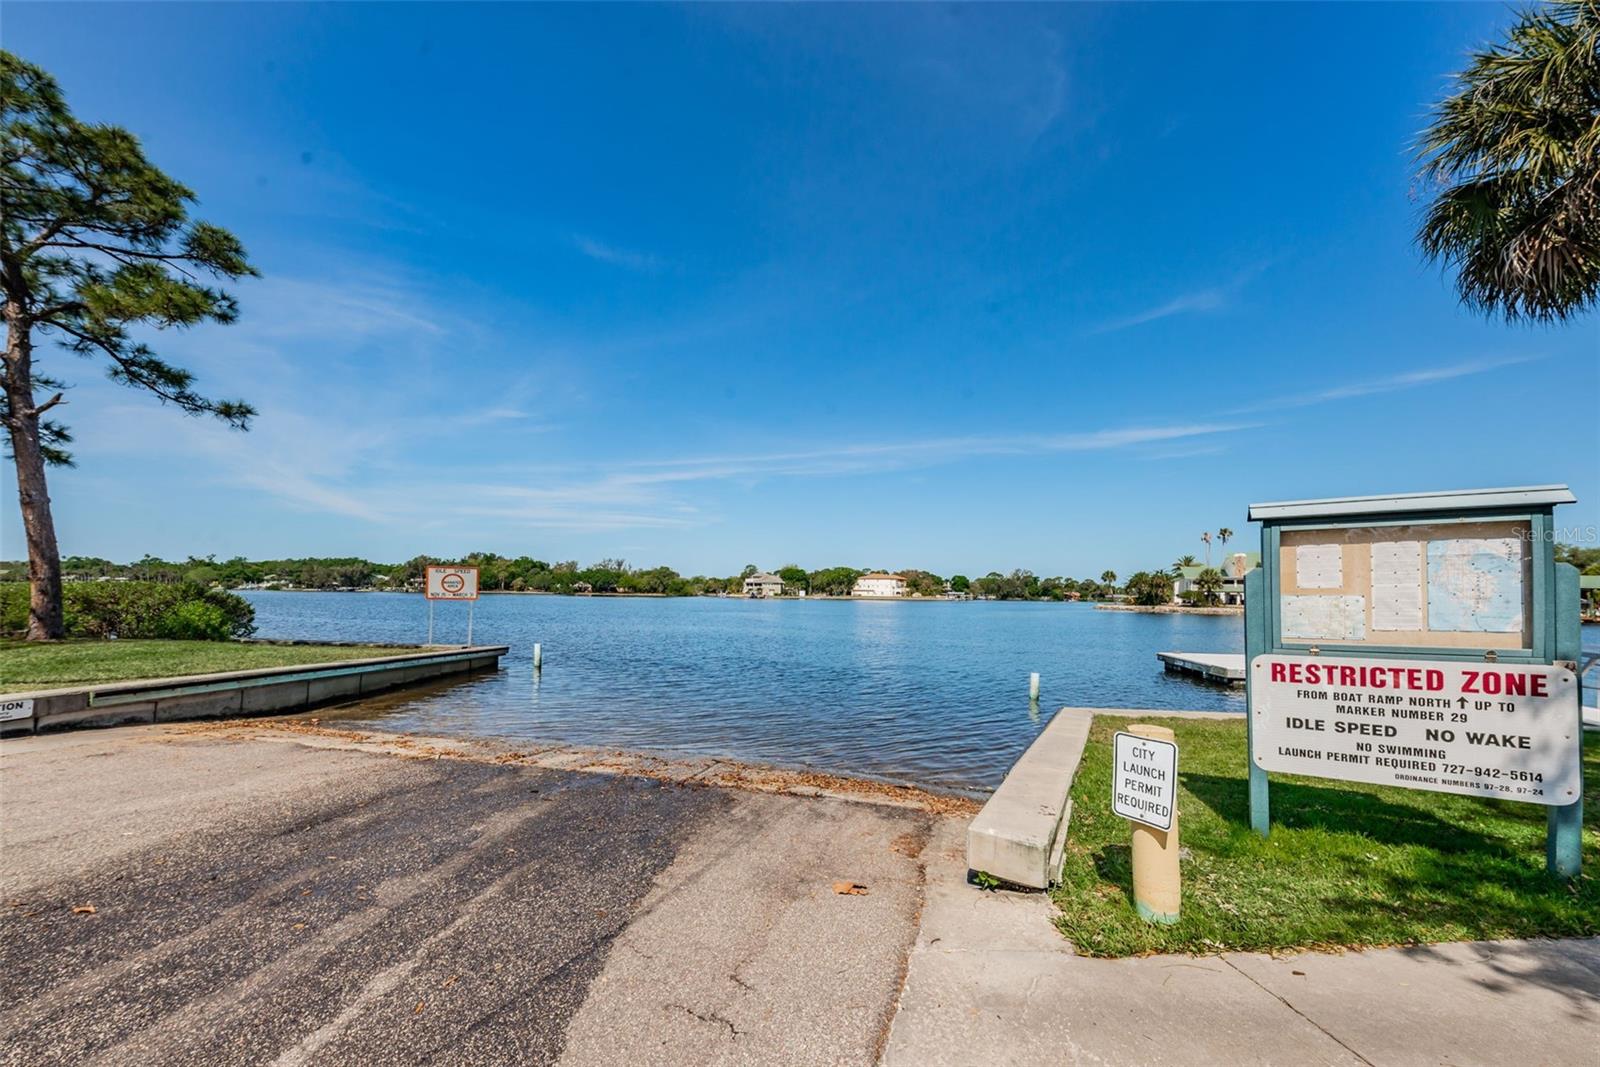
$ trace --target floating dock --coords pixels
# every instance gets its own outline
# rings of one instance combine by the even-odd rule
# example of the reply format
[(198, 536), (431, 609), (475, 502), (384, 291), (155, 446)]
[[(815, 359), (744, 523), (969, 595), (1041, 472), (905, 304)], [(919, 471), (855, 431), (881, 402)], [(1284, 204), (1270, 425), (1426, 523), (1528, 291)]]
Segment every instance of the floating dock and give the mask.
[(1156, 657), (1161, 660), (1168, 672), (1186, 674), (1214, 684), (1242, 687), (1245, 683), (1245, 656), (1241, 654), (1209, 653), (1159, 652)]

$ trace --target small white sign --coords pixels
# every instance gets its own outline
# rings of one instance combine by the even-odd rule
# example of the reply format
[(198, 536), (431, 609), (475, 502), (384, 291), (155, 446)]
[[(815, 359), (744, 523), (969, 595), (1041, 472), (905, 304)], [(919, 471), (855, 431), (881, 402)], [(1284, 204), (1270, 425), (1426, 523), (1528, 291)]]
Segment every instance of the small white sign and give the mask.
[(1342, 548), (1340, 544), (1310, 544), (1297, 546), (1295, 554), (1295, 584), (1302, 589), (1340, 589), (1343, 585), (1342, 558)]
[(476, 600), (478, 596), (478, 567), (429, 566), (426, 571), (425, 596), (432, 600)]
[(1548, 665), (1350, 657), (1262, 655), (1252, 661), (1250, 699), (1252, 759), (1263, 770), (1552, 805), (1573, 804), (1581, 789), (1580, 713), (1576, 675), (1568, 669)]
[(0, 698), (0, 721), (8, 721), (32, 718), (34, 714), (34, 702), (32, 698), (22, 699), (10, 699)]
[(1112, 807), (1114, 814), (1166, 831), (1170, 830), (1177, 799), (1176, 763), (1178, 750), (1176, 744), (1119, 731), (1114, 738), (1114, 765)]

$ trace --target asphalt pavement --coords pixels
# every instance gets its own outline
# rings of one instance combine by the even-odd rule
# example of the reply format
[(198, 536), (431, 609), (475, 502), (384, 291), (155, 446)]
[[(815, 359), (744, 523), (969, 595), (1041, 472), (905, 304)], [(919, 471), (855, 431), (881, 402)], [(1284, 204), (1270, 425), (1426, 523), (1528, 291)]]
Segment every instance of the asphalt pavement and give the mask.
[[(142, 727), (21, 739), (0, 746), (0, 976), (6, 1064), (533, 1064), (558, 1062), (570, 1041), (575, 1062), (704, 1062), (778, 1062), (791, 1049), (809, 1062), (871, 1063), (886, 1032), (920, 901), (919, 849), (931, 817), (919, 810), (820, 797), (779, 796), (638, 777), (392, 751), (361, 751), (279, 734)], [(865, 894), (835, 893), (838, 880), (867, 886)]]

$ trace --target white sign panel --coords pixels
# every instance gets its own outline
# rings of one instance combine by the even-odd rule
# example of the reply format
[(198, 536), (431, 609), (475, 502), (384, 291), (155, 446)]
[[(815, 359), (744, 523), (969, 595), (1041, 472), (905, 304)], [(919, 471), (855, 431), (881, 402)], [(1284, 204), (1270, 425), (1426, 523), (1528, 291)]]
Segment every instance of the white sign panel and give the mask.
[(1114, 738), (1114, 764), (1112, 808), (1114, 814), (1164, 830), (1170, 830), (1177, 797), (1176, 763), (1178, 746), (1171, 742), (1152, 739), (1119, 731)]
[(1304, 544), (1295, 549), (1295, 584), (1303, 589), (1337, 589), (1343, 587), (1342, 558), (1342, 547), (1338, 544)]
[(1251, 663), (1252, 760), (1263, 770), (1553, 805), (1572, 804), (1581, 789), (1578, 688), (1574, 672), (1555, 666), (1426, 660), (1261, 655)]
[(478, 596), (478, 569), (474, 567), (429, 566), (426, 571), (426, 598), (434, 600), (476, 600)]
[(34, 713), (34, 702), (32, 698), (22, 699), (10, 699), (0, 698), (0, 721), (10, 721), (31, 718)]
[(1423, 544), (1418, 541), (1374, 542), (1370, 547), (1372, 595), (1372, 627), (1374, 631), (1413, 632), (1424, 630), (1422, 596), (1422, 564)]

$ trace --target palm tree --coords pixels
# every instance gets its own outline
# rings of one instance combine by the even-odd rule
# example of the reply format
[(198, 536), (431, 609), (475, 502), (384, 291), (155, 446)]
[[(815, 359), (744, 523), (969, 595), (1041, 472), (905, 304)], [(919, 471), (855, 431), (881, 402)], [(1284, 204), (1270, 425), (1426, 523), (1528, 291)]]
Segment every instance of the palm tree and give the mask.
[(1563, 321), (1600, 304), (1600, 50), (1600, 4), (1592, 0), (1564, 0), (1524, 11), (1504, 41), (1474, 54), (1467, 69), (1455, 78), (1455, 91), (1437, 105), (1416, 146), (1421, 179), (1433, 194), (1416, 239), (1427, 259), (1454, 268), (1458, 295), (1467, 306), (1511, 320)]
[(1231, 529), (1224, 527), (1217, 532), (1217, 536), (1220, 542), (1224, 546), (1235, 535)]
[(1208, 605), (1218, 603), (1223, 584), (1223, 575), (1213, 568), (1207, 567), (1200, 572), (1196, 579), (1196, 589)]
[(1111, 570), (1107, 570), (1102, 573), (1101, 578), (1102, 583), (1109, 587), (1108, 592), (1114, 593), (1117, 576), (1115, 572)]
[(1173, 568), (1174, 572), (1181, 571), (1182, 568), (1195, 566), (1197, 562), (1196, 557), (1191, 554), (1184, 554), (1175, 561)]
[(1201, 534), (1201, 540), (1206, 546), (1206, 565), (1210, 566), (1210, 548), (1212, 541), (1212, 534), (1208, 531)]

